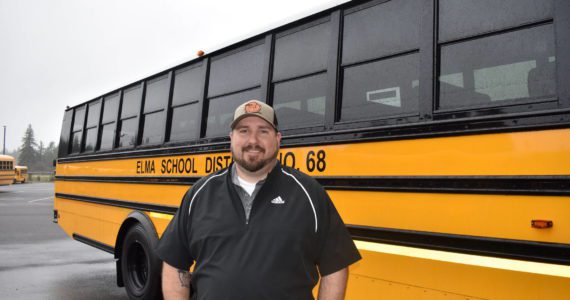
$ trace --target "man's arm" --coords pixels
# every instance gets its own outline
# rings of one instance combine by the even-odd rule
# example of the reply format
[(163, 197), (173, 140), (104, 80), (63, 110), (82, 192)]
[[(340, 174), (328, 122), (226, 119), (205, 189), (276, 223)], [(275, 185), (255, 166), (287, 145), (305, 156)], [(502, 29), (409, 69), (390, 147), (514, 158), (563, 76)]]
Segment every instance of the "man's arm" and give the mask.
[(344, 268), (336, 272), (322, 277), (321, 279), (318, 296), (318, 300), (340, 300), (344, 299), (348, 275), (348, 268)]
[(162, 285), (163, 295), (165, 300), (182, 299), (186, 300), (189, 299), (190, 289), (190, 284), (191, 274), (187, 271), (177, 269), (164, 262), (163, 264), (162, 281)]

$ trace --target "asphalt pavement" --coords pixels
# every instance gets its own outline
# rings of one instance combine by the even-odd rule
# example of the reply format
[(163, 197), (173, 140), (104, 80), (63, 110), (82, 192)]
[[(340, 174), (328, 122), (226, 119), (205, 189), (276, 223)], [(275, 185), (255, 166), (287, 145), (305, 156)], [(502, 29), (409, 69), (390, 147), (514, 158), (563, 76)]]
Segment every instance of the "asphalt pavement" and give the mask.
[(112, 255), (74, 240), (65, 234), (59, 226), (52, 222), (54, 183), (27, 183), (0, 187), (0, 299), (79, 299), (83, 300), (94, 299), (128, 299), (125, 290), (116, 286), (115, 262)]

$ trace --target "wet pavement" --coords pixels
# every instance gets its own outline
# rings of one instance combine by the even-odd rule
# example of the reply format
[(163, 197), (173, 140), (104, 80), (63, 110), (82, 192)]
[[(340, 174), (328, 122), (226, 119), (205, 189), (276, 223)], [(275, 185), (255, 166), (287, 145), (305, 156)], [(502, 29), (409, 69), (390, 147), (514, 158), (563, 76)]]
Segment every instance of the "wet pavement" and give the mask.
[(67, 236), (52, 220), (53, 212), (53, 183), (28, 183), (9, 186), (0, 186), (0, 299), (128, 299), (125, 290), (116, 286), (115, 262), (112, 255), (76, 241)]

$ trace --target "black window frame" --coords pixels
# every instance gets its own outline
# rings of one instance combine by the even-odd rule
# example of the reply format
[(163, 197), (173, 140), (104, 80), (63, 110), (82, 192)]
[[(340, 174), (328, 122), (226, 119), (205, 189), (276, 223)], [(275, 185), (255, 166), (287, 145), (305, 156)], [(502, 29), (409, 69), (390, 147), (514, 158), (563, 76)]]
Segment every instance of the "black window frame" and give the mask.
[(70, 153), (70, 140), (72, 128), (72, 124), (74, 111), (75, 110), (67, 108), (64, 114), (58, 147), (58, 152), (57, 157), (62, 158), (68, 156)]
[[(289, 135), (306, 134), (322, 132), (333, 127), (334, 120), (333, 115), (335, 110), (337, 94), (337, 89), (336, 84), (338, 75), (337, 62), (339, 58), (339, 45), (340, 33), (339, 28), (341, 23), (339, 11), (334, 11), (328, 14), (320, 15), (316, 18), (290, 26), (280, 31), (275, 32), (272, 37), (272, 45), (270, 71), (268, 81), (268, 104), (272, 106), (275, 104), (274, 93), (275, 85), (294, 81), (325, 74), (327, 83), (325, 98), (325, 112), (323, 124), (315, 125), (302, 126), (295, 128), (279, 129), (285, 135)], [(274, 71), (275, 43), (277, 39), (309, 29), (329, 22), (330, 38), (327, 47), (327, 62), (325, 68), (307, 73), (293, 75), (275, 80), (272, 75)]]
[[(163, 144), (166, 140), (167, 114), (172, 95), (172, 71), (161, 73), (145, 80), (144, 83), (144, 90), (141, 103), (141, 118), (139, 121), (139, 133), (137, 137), (137, 146), (144, 148)], [(166, 90), (166, 99), (162, 106), (152, 109), (147, 110), (146, 106), (148, 98), (147, 97), (149, 89), (149, 83), (151, 84), (161, 80), (165, 80), (167, 85)], [(156, 124), (152, 126), (160, 126), (159, 130), (162, 134), (159, 142), (144, 143), (145, 133), (145, 127), (147, 120), (147, 115), (162, 113), (164, 114), (161, 124)]]
[[(421, 12), (419, 17), (420, 31), (418, 43), (418, 48), (399, 50), (384, 54), (380, 54), (357, 61), (353, 61), (343, 64), (341, 53), (338, 57), (338, 101), (336, 101), (333, 130), (342, 130), (364, 128), (388, 126), (400, 125), (423, 122), (431, 119), (433, 98), (431, 91), (428, 91), (433, 76), (426, 75), (433, 71), (433, 59), (430, 54), (432, 53), (432, 44), (433, 34), (429, 34), (435, 28), (433, 16), (426, 12), (433, 11), (436, 0), (423, 1)], [(406, 113), (369, 119), (341, 121), (342, 100), (344, 80), (344, 70), (351, 67), (366, 64), (378, 62), (412, 54), (416, 54), (419, 56), (418, 75), (419, 86), (418, 105), (418, 111), (413, 113)], [(344, 26), (344, 19), (347, 15), (379, 5), (390, 2), (390, 0), (377, 0), (351, 6), (342, 11), (341, 17), (342, 19), (340, 31), (342, 36)], [(342, 43), (345, 41), (341, 38), (339, 42), (339, 51), (342, 51)], [(427, 80), (429, 84), (424, 84)]]
[[(176, 68), (172, 71), (169, 101), (167, 115), (167, 126), (165, 134), (166, 139), (164, 144), (169, 145), (196, 144), (202, 137), (202, 122), (203, 108), (205, 100), (205, 96), (208, 86), (209, 57), (195, 62), (188, 63)], [(193, 106), (197, 111), (196, 129), (197, 133), (195, 138), (181, 139), (171, 140), (174, 118), (174, 113), (176, 109), (178, 109), (189, 106)], [(200, 89), (196, 99), (191, 99), (186, 102), (178, 103), (174, 103), (176, 79), (177, 75), (184, 72), (192, 72), (195, 71), (200, 72), (200, 77), (202, 81), (200, 84)]]
[[(87, 103), (87, 109), (85, 119), (85, 127), (84, 132), (85, 136), (83, 138), (84, 142), (83, 143), (81, 152), (95, 152), (98, 148), (99, 139), (99, 135), (102, 112), (103, 104), (102, 98), (100, 98)], [(87, 145), (87, 134), (90, 130), (95, 130), (95, 143), (92, 149), (88, 150), (86, 149)], [(99, 110), (98, 115), (94, 115), (96, 119), (94, 124), (89, 124), (89, 118), (91, 111), (91, 106), (99, 104)]]
[[(122, 90), (114, 91), (105, 95), (101, 98), (102, 102), (101, 110), (100, 125), (98, 136), (98, 141), (97, 143), (96, 152), (106, 152), (111, 151), (116, 148), (117, 133), (118, 125), (118, 118), (120, 118), (120, 113), (122, 94)], [(114, 124), (114, 128), (111, 137), (111, 147), (109, 148), (101, 149), (103, 139), (103, 135), (105, 126), (109, 125)], [(105, 118), (105, 110), (107, 106), (108, 101), (112, 101), (110, 100), (117, 101), (116, 106), (116, 111), (111, 119), (107, 120)]]
[[(120, 107), (118, 111), (117, 126), (115, 141), (115, 149), (136, 149), (140, 142), (139, 143), (141, 128), (141, 116), (144, 106), (145, 82), (141, 81), (123, 88), (121, 91)], [(125, 94), (136, 89), (140, 89), (139, 101), (139, 105), (138, 110), (134, 112), (135, 114), (124, 117), (122, 116), (124, 107)], [(136, 123), (134, 135), (134, 145), (121, 146), (121, 135), (123, 131), (123, 122), (136, 118)]]
[[(256, 89), (260, 89), (259, 100), (267, 103), (267, 98), (263, 99), (266, 84), (265, 77), (266, 77), (265, 68), (268, 67), (268, 60), (269, 56), (267, 52), (271, 50), (271, 45), (268, 45), (268, 39), (266, 38), (255, 37), (250, 40), (247, 40), (226, 51), (219, 53), (206, 61), (208, 70), (206, 76), (206, 81), (202, 108), (202, 112), (200, 136), (201, 141), (208, 143), (214, 143), (228, 141), (229, 139), (228, 135), (231, 129), (228, 126), (228, 134), (224, 135), (217, 135), (209, 136), (208, 133), (207, 123), (208, 123), (210, 101), (220, 98), (238, 94)], [(231, 56), (258, 46), (264, 47), (265, 56), (263, 60), (262, 72), (259, 75), (260, 79), (258, 84), (251, 86), (246, 86), (239, 88), (236, 90), (228, 91), (221, 94), (209, 95), (209, 88), (211, 77), (211, 64), (217, 60)]]
[[(255, 87), (259, 87), (262, 85), (263, 77), (259, 74), (260, 77), (258, 82), (253, 85), (245, 85), (235, 89), (212, 93), (211, 89), (212, 83), (212, 65), (218, 61), (243, 52), (260, 46), (264, 46), (266, 40), (262, 38), (258, 38), (248, 42), (226, 51), (220, 53), (213, 56), (209, 59), (208, 72), (208, 86), (206, 91), (208, 98), (215, 98), (220, 97), (255, 88)], [(262, 65), (262, 70), (264, 68)]]
[[(562, 43), (558, 45), (562, 34), (558, 29), (560, 26), (558, 19), (568, 19), (567, 16), (562, 17), (555, 7), (553, 16), (545, 19), (539, 19), (494, 29), (495, 30), (466, 35), (453, 39), (447, 39), (439, 42), (437, 29), (434, 33), (435, 62), (437, 63), (433, 78), (434, 90), (433, 116), (434, 120), (445, 120), (462, 119), (486, 116), (501, 115), (556, 109), (562, 106), (560, 81), (561, 72), (558, 61), (560, 54), (560, 47), (569, 42)], [(556, 84), (556, 93), (551, 97), (542, 97), (523, 99), (515, 99), (500, 101), (486, 105), (476, 105), (454, 108), (439, 108), (440, 80), (441, 53), (443, 47), (454, 44), (492, 37), (545, 25), (552, 24), (554, 32), (554, 54), (556, 57), (554, 80)], [(438, 22), (439, 12), (437, 8), (434, 12), (435, 21)], [(562, 6), (559, 0), (551, 0), (555, 6)], [(568, 34), (568, 29), (563, 30)]]
[[(409, 112), (403, 112), (385, 115), (380, 115), (373, 117), (367, 117), (355, 120), (342, 120), (342, 114), (341, 114), (343, 107), (342, 102), (339, 102), (338, 110), (339, 114), (336, 124), (340, 126), (347, 124), (358, 126), (364, 125), (369, 127), (371, 123), (375, 126), (390, 124), (414, 123), (420, 121), (420, 103), (421, 101), (419, 88), (421, 85), (420, 83), (418, 87), (417, 111)], [(398, 59), (408, 59), (412, 56), (418, 56), (418, 81), (420, 81), (421, 74), (419, 69), (421, 64), (421, 53), (417, 50), (409, 50), (411, 51), (400, 52), (396, 54), (382, 57), (342, 66), (341, 75), (341, 79), (342, 85), (339, 86), (340, 92), (339, 96), (343, 98), (345, 87), (345, 80), (344, 76), (346, 72), (345, 69), (363, 67)]]
[[(71, 155), (79, 155), (83, 152), (83, 148), (85, 136), (85, 124), (86, 124), (89, 102), (77, 106), (73, 110), (73, 120), (71, 124), (70, 140), (68, 153)], [(77, 119), (77, 111), (83, 109), (83, 118), (81, 126), (79, 129), (75, 130), (74, 131)], [(73, 149), (73, 138), (75, 134), (79, 133), (80, 131), (81, 135), (79, 142), (79, 150), (74, 152)]]
[[(500, 31), (504, 29), (515, 28), (522, 26), (526, 24), (531, 24), (545, 20), (552, 19), (552, 16), (548, 17), (542, 16), (537, 16), (537, 11), (533, 5), (533, 11), (527, 7), (525, 12), (531, 12), (531, 16), (526, 15), (527, 19), (519, 19), (517, 14), (512, 10), (504, 11), (492, 6), (485, 6), (487, 3), (475, 0), (470, 0), (482, 8), (474, 7), (462, 7), (466, 10), (472, 12), (470, 15), (458, 14), (459, 18), (458, 24), (446, 24), (452, 26), (445, 26), (444, 22), (441, 17), (438, 22), (440, 24), (439, 28), (443, 30), (443, 35), (438, 29), (438, 42), (443, 43), (466, 38), (470, 36), (484, 35), (486, 33), (490, 33)], [(511, 4), (514, 10), (518, 8), (523, 8), (529, 1), (513, 0), (509, 3), (503, 0), (495, 2), (495, 5), (506, 5)], [(458, 26), (466, 26), (464, 25), (474, 22), (485, 28), (474, 29), (476, 28), (470, 28), (471, 32), (461, 31), (456, 31)], [(550, 0), (529, 0), (531, 2), (540, 3), (552, 9), (548, 12), (554, 14), (554, 1)], [(438, 0), (438, 17), (442, 16), (443, 8), (443, 2), (447, 2), (457, 4), (462, 2), (454, 0)], [(488, 23), (488, 17), (482, 14), (478, 14), (477, 10), (481, 9), (490, 11), (495, 19)], [(487, 20), (480, 19), (475, 21), (474, 18), (479, 18), (483, 15)], [(504, 24), (494, 24), (494, 27), (488, 27), (495, 23), (499, 22)], [(450, 28), (453, 32), (444, 32)], [(471, 18), (471, 20), (466, 20), (466, 18)], [(446, 34), (451, 36), (444, 36)]]

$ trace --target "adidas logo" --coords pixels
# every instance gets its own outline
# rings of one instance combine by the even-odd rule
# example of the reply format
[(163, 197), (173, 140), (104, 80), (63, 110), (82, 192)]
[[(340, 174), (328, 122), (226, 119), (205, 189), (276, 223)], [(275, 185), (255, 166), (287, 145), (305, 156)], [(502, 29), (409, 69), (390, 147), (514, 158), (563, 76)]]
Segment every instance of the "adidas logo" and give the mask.
[(277, 197), (272, 200), (271, 201), (272, 204), (285, 204), (285, 201), (279, 196)]

